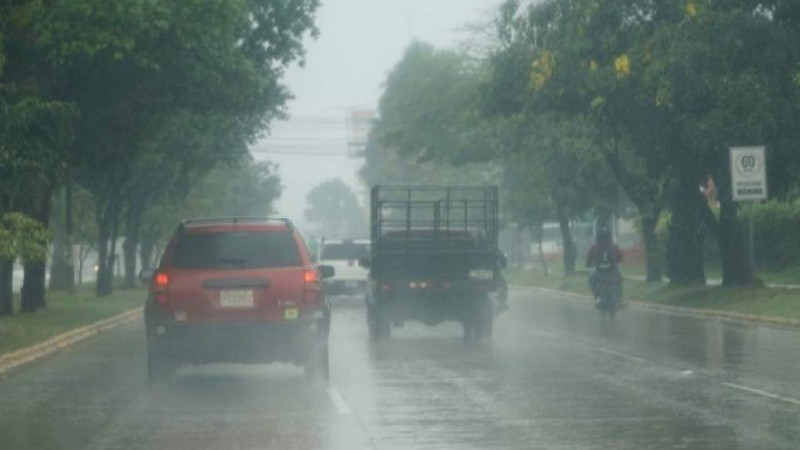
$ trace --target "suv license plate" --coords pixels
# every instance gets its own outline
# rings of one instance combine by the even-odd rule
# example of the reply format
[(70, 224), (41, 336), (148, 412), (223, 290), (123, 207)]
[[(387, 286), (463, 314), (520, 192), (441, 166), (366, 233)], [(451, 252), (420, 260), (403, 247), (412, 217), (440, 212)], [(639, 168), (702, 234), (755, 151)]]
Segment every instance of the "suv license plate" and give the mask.
[(253, 307), (254, 303), (253, 296), (253, 291), (249, 290), (225, 290), (220, 292), (220, 306), (223, 308), (246, 308)]

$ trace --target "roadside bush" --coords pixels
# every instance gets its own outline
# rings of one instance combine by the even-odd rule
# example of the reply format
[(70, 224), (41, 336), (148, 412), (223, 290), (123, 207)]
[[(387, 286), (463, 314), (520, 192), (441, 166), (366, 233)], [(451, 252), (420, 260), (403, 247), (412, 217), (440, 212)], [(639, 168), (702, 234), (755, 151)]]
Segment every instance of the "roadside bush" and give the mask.
[(778, 270), (800, 265), (800, 201), (788, 202), (781, 202), (773, 200), (761, 204), (747, 205), (741, 209), (741, 218), (743, 226), (747, 228), (747, 222), (752, 215), (754, 224), (755, 257), (757, 265), (773, 270)]

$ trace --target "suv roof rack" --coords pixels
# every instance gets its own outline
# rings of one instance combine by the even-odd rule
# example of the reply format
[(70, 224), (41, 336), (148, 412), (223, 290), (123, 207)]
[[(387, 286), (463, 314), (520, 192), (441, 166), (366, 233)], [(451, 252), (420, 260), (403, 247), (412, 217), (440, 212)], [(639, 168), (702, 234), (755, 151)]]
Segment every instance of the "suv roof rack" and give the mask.
[(183, 219), (181, 222), (181, 227), (203, 225), (228, 224), (252, 223), (271, 222), (276, 222), (285, 224), (292, 231), (294, 228), (292, 221), (287, 218), (273, 217), (220, 217), (216, 218)]

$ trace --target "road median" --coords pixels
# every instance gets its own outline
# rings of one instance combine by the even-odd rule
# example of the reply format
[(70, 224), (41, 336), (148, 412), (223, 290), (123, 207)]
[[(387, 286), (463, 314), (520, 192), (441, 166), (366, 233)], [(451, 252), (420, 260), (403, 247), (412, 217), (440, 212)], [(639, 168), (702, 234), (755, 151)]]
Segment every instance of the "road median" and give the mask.
[(0, 376), (18, 367), (44, 357), (89, 338), (103, 331), (141, 316), (144, 290), (119, 291), (112, 296), (96, 299), (90, 289), (83, 289), (73, 293), (48, 293), (48, 308), (32, 313), (19, 314), (12, 316), (0, 317)]
[[(668, 283), (648, 283), (641, 281), (626, 281), (625, 287), (628, 304), (637, 307), (677, 314), (786, 327), (800, 328), (800, 298), (795, 290), (778, 288), (762, 287), (755, 289), (747, 287), (697, 286), (675, 286)], [(548, 276), (539, 273), (527, 271), (512, 271), (508, 277), (511, 284), (521, 288), (532, 288), (568, 296), (572, 298), (592, 301), (585, 274), (566, 276), (556, 274)]]
[[(692, 316), (706, 318), (715, 318), (741, 322), (754, 323), (784, 327), (800, 328), (800, 320), (787, 318), (768, 316), (763, 316), (726, 311), (685, 307), (661, 304), (647, 301), (627, 299), (626, 304), (634, 307), (659, 311), (672, 314)], [(593, 298), (589, 295), (576, 293), (562, 290), (539, 287), (535, 286), (511, 285), (511, 288), (538, 291), (587, 302), (591, 302)]]

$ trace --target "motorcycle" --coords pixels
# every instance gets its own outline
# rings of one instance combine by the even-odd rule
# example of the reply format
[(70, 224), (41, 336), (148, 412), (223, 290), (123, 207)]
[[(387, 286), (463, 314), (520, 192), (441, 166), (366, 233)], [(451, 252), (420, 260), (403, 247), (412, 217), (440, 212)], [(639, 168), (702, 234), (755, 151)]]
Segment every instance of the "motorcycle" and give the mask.
[(623, 304), (623, 286), (621, 274), (617, 271), (607, 273), (599, 272), (594, 273), (597, 299), (596, 306), (604, 318), (605, 317), (614, 318), (618, 310), (622, 308)]

